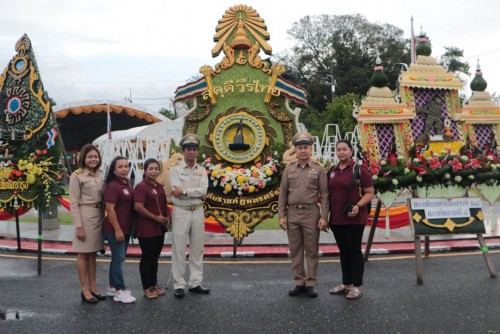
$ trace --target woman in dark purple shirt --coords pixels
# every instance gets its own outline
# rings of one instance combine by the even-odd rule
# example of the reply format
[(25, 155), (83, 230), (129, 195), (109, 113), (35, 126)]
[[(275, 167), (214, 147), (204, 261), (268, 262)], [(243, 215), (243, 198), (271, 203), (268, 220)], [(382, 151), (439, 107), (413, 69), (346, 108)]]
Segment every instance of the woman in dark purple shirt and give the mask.
[(129, 164), (126, 158), (119, 156), (114, 159), (110, 165), (108, 174), (106, 179), (105, 204), (107, 215), (104, 222), (103, 231), (111, 250), (111, 259), (109, 275), (109, 284), (107, 290), (107, 296), (113, 296), (115, 302), (130, 303), (135, 302), (136, 298), (132, 296), (130, 291), (126, 289), (124, 281), (122, 265), (125, 260), (126, 253), (130, 239), (134, 211), (133, 208), (133, 188), (128, 178), (129, 168)]
[(356, 163), (352, 159), (353, 149), (351, 143), (346, 140), (339, 140), (336, 145), (336, 152), (339, 162), (329, 173), (330, 211), (330, 225), (339, 249), (342, 272), (342, 283), (330, 290), (330, 294), (346, 294), (346, 298), (350, 300), (358, 299), (362, 294), (362, 287), (364, 264), (361, 248), (362, 237), (367, 219), (368, 214), (367, 206), (373, 197), (374, 191), (371, 174), (364, 166), (359, 166), (359, 175), (352, 184)]
[(168, 215), (166, 196), (163, 186), (155, 181), (160, 173), (160, 163), (155, 159), (147, 159), (144, 164), (144, 179), (136, 187), (134, 193), (134, 208), (138, 214), (136, 234), (138, 238), (142, 253), (140, 263), (140, 274), (145, 296), (149, 299), (157, 298), (160, 295), (166, 295), (165, 290), (159, 287), (157, 283), (158, 260), (164, 243), (164, 231), (161, 225), (171, 226), (170, 214)]

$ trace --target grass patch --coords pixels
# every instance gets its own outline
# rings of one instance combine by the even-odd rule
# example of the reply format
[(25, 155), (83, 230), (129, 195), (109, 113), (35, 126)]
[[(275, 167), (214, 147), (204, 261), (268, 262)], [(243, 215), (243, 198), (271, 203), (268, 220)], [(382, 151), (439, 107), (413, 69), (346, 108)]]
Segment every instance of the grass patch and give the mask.
[(278, 230), (280, 229), (278, 221), (278, 216), (277, 213), (274, 217), (267, 219), (263, 221), (258, 225), (256, 226), (255, 230)]
[[(73, 221), (70, 213), (63, 213), (58, 215), (59, 219), (61, 225), (73, 225)], [(38, 223), (38, 218), (37, 214), (32, 216), (22, 216), (19, 218), (20, 222), (29, 223)], [(11, 218), (13, 219), (9, 219), (9, 221), (15, 221), (15, 218)]]
[[(256, 226), (255, 230), (279, 230), (280, 228), (278, 222), (278, 217), (277, 213), (274, 217), (264, 220), (260, 224)], [(70, 213), (60, 213), (58, 217), (61, 225), (73, 225), (73, 221)], [(33, 223), (38, 223), (38, 216), (36, 215), (31, 216), (25, 215), (20, 217), (20, 222)], [(15, 221), (15, 218), (13, 218), (8, 221)]]

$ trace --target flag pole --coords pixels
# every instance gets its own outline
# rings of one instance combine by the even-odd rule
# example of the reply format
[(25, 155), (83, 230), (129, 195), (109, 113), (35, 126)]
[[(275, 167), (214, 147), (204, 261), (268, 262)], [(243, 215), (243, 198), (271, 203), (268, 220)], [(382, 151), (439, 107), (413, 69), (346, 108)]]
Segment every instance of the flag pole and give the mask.
[(416, 59), (416, 42), (413, 25), (414, 19), (412, 15), (411, 17), (411, 64), (415, 63)]

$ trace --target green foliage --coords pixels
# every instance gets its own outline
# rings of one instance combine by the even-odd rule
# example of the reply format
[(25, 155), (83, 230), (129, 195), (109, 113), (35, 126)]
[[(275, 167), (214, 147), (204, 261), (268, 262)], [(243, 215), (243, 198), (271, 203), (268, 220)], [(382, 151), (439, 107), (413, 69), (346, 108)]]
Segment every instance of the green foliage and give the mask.
[(447, 65), (448, 70), (453, 73), (457, 74), (457, 75), (461, 73), (469, 76), (470, 65), (468, 63), (464, 58), (464, 50), (451, 46), (444, 46), (445, 52), (440, 58), (440, 65)]
[(352, 132), (358, 121), (352, 116), (353, 107), (353, 103), (360, 105), (361, 98), (356, 94), (352, 93), (335, 97), (333, 103), (328, 103), (326, 106), (326, 112), (318, 112), (315, 108), (309, 107), (301, 111), (299, 121), (305, 125), (309, 133), (310, 133), (314, 136), (322, 137), (326, 124), (338, 124), (340, 131), (343, 135), (347, 132)]
[(294, 23), (288, 34), (295, 41), (295, 45), (288, 51), (278, 55), (278, 62), (286, 65), (289, 75), (297, 78), (296, 82), (308, 91), (308, 104), (317, 110), (324, 110), (328, 101), (332, 100), (331, 88), (332, 84), (332, 74), (336, 82), (335, 95), (343, 95), (349, 93), (354, 93), (360, 96), (365, 95), (371, 85), (370, 79), (372, 75), (377, 55), (381, 56), (389, 82), (389, 87), (394, 91), (400, 70), (398, 63), (409, 63), (410, 59), (409, 42), (404, 36), (403, 30), (390, 24), (372, 23), (360, 14), (353, 15), (333, 15), (307, 16)]
[(327, 115), (326, 119), (328, 123), (338, 124), (341, 134), (343, 135), (347, 132), (352, 132), (357, 124), (357, 120), (352, 116), (353, 108), (354, 103), (359, 106), (361, 101), (360, 97), (357, 94), (351, 93), (336, 97), (333, 102), (327, 105)]
[(312, 107), (309, 107), (303, 110), (302, 110), (299, 117), (299, 121), (305, 125), (308, 131), (312, 135), (322, 137), (323, 133), (326, 122), (325, 120), (326, 112), (320, 112), (316, 109)]
[(159, 111), (159, 113), (168, 118), (172, 120), (178, 119), (177, 118), (177, 113), (175, 111), (173, 112), (166, 108), (161, 108)]

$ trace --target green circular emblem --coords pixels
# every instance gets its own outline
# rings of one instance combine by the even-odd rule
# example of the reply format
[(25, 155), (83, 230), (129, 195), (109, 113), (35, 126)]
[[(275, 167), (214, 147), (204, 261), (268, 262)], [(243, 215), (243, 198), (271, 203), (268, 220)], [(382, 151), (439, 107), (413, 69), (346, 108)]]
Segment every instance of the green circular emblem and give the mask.
[(237, 112), (221, 118), (214, 128), (214, 147), (216, 151), (224, 160), (235, 163), (245, 163), (253, 160), (258, 157), (264, 148), (266, 140), (266, 135), (262, 122), (244, 112)]

